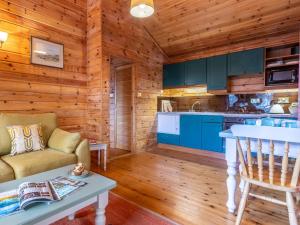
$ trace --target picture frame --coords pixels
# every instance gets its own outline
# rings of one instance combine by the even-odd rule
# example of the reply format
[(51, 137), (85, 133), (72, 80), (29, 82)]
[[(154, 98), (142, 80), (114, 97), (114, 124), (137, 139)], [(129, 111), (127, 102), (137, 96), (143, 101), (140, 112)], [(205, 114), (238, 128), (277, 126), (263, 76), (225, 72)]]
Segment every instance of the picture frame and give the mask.
[(63, 69), (64, 67), (64, 45), (59, 43), (51, 42), (50, 41), (35, 37), (31, 36), (31, 64), (40, 65), (57, 68)]

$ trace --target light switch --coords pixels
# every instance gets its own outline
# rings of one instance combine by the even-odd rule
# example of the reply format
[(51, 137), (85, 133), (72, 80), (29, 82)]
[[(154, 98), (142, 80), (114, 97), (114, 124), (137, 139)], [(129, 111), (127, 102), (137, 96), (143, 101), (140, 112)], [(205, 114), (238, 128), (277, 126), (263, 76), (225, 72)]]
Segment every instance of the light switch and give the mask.
[(114, 93), (110, 93), (109, 97), (110, 95), (110, 98), (112, 98), (114, 97)]
[(142, 93), (140, 92), (138, 92), (137, 95), (138, 97), (142, 97)]

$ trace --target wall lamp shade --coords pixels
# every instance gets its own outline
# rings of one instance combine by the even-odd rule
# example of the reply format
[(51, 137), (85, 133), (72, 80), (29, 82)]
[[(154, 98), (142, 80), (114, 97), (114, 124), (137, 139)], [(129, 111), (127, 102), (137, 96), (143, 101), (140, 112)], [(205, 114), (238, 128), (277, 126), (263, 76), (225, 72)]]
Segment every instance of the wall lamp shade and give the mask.
[(0, 31), (0, 43), (2, 48), (3, 43), (7, 40), (8, 36), (8, 34), (9, 33), (5, 32)]
[(131, 0), (131, 8), (130, 12), (132, 16), (139, 18), (143, 18), (151, 16), (154, 12), (154, 5), (153, 0)]

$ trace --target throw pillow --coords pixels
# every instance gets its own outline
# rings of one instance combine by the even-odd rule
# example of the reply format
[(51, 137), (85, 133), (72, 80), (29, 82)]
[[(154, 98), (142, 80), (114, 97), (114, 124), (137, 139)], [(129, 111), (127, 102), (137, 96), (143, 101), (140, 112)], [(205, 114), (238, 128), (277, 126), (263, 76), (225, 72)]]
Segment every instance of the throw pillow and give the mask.
[(41, 124), (32, 124), (34, 125), (16, 126), (8, 126), (7, 128), (11, 141), (11, 153), (9, 153), (13, 156), (15, 155), (33, 151), (44, 150), (45, 147), (43, 139), (42, 127)]
[(56, 128), (50, 137), (48, 144), (49, 147), (55, 150), (61, 151), (67, 153), (73, 153), (75, 150), (80, 141), (81, 137), (79, 133), (71, 133), (58, 128)]

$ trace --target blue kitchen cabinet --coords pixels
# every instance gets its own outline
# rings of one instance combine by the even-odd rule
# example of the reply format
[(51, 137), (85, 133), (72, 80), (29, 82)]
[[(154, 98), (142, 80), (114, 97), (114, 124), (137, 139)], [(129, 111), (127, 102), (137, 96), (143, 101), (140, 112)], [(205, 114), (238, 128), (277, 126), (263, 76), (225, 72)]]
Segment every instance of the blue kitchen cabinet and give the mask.
[(163, 74), (163, 88), (170, 88), (184, 86), (185, 84), (185, 64), (183, 63), (175, 63), (177, 64), (172, 64), (164, 65)]
[(223, 131), (223, 124), (219, 122), (215, 122), (211, 123), (207, 122), (203, 122), (202, 125), (202, 137), (201, 135), (202, 141), (202, 149), (210, 151), (219, 152), (224, 153), (223, 142), (223, 140), (219, 135), (220, 132)]
[(243, 51), (232, 53), (228, 55), (228, 76), (250, 75), (253, 74), (260, 74), (264, 73), (264, 56), (265, 58), (264, 48), (256, 48), (258, 49), (254, 49)]
[(207, 61), (207, 89), (210, 90), (223, 90), (227, 89), (227, 55), (220, 55), (222, 56), (217, 56), (208, 58)]
[(185, 63), (185, 85), (189, 86), (193, 85), (197, 85), (206, 84), (207, 80), (207, 74), (206, 63), (206, 59), (197, 59), (199, 60), (194, 60), (186, 62)]
[(178, 144), (180, 144), (179, 139), (179, 135), (169, 134), (161, 133), (157, 133), (157, 142), (161, 144), (180, 145)]
[(201, 149), (202, 146), (201, 141), (201, 129), (202, 123), (201, 121), (202, 117), (197, 115), (181, 115), (180, 118), (180, 146), (186, 147), (190, 148)]
[(244, 75), (243, 74), (245, 73), (244, 68), (244, 52), (235, 52), (228, 55), (228, 76)]

